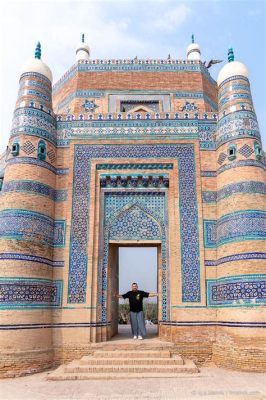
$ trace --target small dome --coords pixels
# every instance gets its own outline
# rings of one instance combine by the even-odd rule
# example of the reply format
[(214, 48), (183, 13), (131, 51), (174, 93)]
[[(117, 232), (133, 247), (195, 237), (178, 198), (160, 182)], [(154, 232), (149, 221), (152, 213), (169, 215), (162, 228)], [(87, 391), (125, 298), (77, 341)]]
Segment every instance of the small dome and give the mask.
[(50, 69), (47, 64), (46, 64), (41, 60), (36, 58), (32, 58), (34, 59), (29, 60), (22, 68), (21, 74), (28, 72), (35, 72), (43, 75), (49, 79), (52, 82), (53, 79), (51, 70)]
[(90, 54), (90, 49), (88, 45), (84, 42), (84, 34), (82, 34), (82, 41), (77, 45), (76, 50), (76, 60), (89, 60)]
[(244, 64), (240, 62), (236, 61), (232, 61), (232, 62), (227, 63), (220, 71), (218, 75), (217, 82), (218, 86), (225, 80), (233, 76), (237, 75), (241, 75), (247, 78), (249, 77), (249, 73), (248, 70)]
[(187, 55), (190, 51), (191, 52), (195, 50), (198, 50), (200, 53), (200, 48), (199, 44), (195, 43), (191, 43), (187, 48)]
[(52, 82), (52, 73), (50, 69), (47, 64), (44, 63), (41, 59), (41, 45), (39, 41), (36, 46), (35, 53), (35, 58), (33, 58), (26, 63), (22, 68), (21, 74), (31, 72), (35, 72), (43, 75), (47, 78)]
[(194, 42), (194, 35), (192, 35), (192, 42), (187, 48), (187, 59), (190, 60), (200, 60), (201, 56), (201, 53), (199, 44), (195, 43)]
[(234, 61), (234, 53), (233, 48), (229, 48), (231, 49), (228, 49), (228, 62), (220, 71), (218, 75), (217, 81), (218, 87), (225, 80), (229, 78), (237, 75), (241, 75), (247, 78), (249, 77), (249, 73), (248, 70), (244, 64), (240, 62), (236, 61)]

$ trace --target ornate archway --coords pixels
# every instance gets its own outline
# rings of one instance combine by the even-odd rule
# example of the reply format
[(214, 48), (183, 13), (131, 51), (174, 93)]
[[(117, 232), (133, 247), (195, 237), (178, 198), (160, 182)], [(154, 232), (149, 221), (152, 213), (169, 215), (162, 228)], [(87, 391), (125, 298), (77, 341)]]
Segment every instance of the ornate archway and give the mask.
[(159, 191), (140, 191), (136, 189), (130, 192), (124, 191), (104, 191), (102, 199), (104, 216), (101, 228), (101, 238), (100, 253), (103, 255), (100, 258), (98, 276), (98, 303), (97, 308), (98, 312), (97, 317), (98, 321), (107, 322), (109, 326), (112, 325), (112, 331), (115, 331), (114, 326), (115, 322), (109, 320), (114, 314), (114, 306), (112, 312), (113, 301), (111, 294), (118, 290), (118, 279), (116, 279), (117, 273), (113, 268), (117, 268), (117, 257), (110, 246), (122, 244), (132, 245), (145, 245), (158, 246), (160, 253), (158, 269), (159, 301), (158, 305), (160, 318), (166, 321), (169, 315), (168, 298), (168, 270), (169, 266), (168, 261), (167, 219), (166, 200), (167, 190)]

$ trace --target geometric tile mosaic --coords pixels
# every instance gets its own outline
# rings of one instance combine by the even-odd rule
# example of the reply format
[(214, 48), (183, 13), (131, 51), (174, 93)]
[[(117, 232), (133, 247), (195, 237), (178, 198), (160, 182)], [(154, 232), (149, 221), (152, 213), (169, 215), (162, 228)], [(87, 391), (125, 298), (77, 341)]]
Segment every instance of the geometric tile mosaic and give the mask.
[(37, 267), (35, 268), (39, 268), (39, 264), (48, 265), (46, 266), (53, 267), (64, 267), (64, 261), (56, 260), (52, 260), (45, 257), (34, 255), (22, 253), (8, 253), (4, 252), (6, 253), (0, 253), (0, 260), (14, 260), (32, 262)]
[(254, 154), (254, 150), (247, 144), (245, 144), (238, 150), (238, 154), (239, 153), (242, 155), (246, 158), (250, 157), (253, 152)]
[(129, 209), (120, 216), (112, 225), (109, 232), (110, 240), (130, 240), (134, 239), (141, 240), (161, 240), (161, 235), (160, 228), (157, 222), (145, 212), (136, 205), (132, 205)]
[(205, 266), (216, 266), (229, 262), (241, 261), (246, 260), (259, 260), (266, 259), (266, 251), (265, 253), (259, 252), (250, 252), (246, 253), (240, 253), (227, 256), (219, 258), (218, 260), (205, 260)]
[(219, 154), (218, 160), (218, 164), (221, 164), (219, 165), (223, 164), (223, 163), (227, 157), (227, 155), (226, 154), (222, 152), (222, 153)]
[(221, 189), (217, 191), (203, 191), (202, 196), (203, 202), (209, 203), (219, 201), (225, 198), (238, 194), (262, 194), (266, 195), (266, 183), (259, 181), (242, 181), (244, 182), (239, 182), (227, 185), (226, 185)]
[(25, 165), (25, 164), (29, 165), (33, 165), (47, 169), (57, 175), (66, 175), (70, 172), (68, 168), (58, 168), (58, 169), (53, 166), (45, 161), (40, 160), (32, 157), (14, 157), (16, 158), (11, 158), (7, 160), (7, 165), (21, 164)]
[(52, 163), (54, 163), (56, 159), (56, 155), (53, 149), (51, 149), (51, 150), (47, 152), (47, 155), (49, 159)]
[(215, 280), (207, 280), (207, 305), (235, 305), (243, 303), (251, 304), (255, 304), (257, 303), (261, 304), (266, 302), (266, 275), (242, 275), (236, 276), (222, 278)]
[(241, 211), (233, 213), (228, 214), (219, 219), (217, 225), (217, 246), (233, 241), (254, 240), (260, 240), (266, 238), (266, 212), (254, 210), (249, 210), (247, 211)]
[(180, 221), (181, 243), (182, 252), (181, 256), (182, 262), (182, 302), (200, 302), (200, 278), (198, 220), (198, 213), (196, 193), (194, 145), (188, 144), (158, 144), (154, 145), (142, 144), (122, 144), (112, 145), (106, 144), (104, 145), (75, 145), (74, 166), (73, 198), (69, 269), (68, 298), (68, 303), (84, 303), (86, 299), (86, 293), (88, 250), (90, 253), (90, 245), (88, 246), (89, 197), (91, 160), (99, 158), (111, 158), (113, 162), (123, 158), (128, 160), (138, 158), (144, 159), (151, 158), (172, 158), (178, 160), (179, 182), (176, 183), (179, 187)]
[(63, 281), (57, 280), (51, 280), (39, 278), (19, 278), (0, 278), (0, 309), (23, 309), (44, 308), (57, 307), (61, 306), (62, 298)]
[(36, 150), (36, 147), (28, 140), (26, 141), (25, 141), (21, 148), (22, 148), (23, 151), (28, 155), (32, 153)]
[(204, 245), (208, 248), (213, 248), (231, 242), (247, 240), (262, 240), (266, 238), (266, 212), (258, 210), (249, 210), (247, 211), (240, 211), (222, 216), (218, 221), (212, 220), (204, 220)]
[(220, 167), (217, 171), (217, 175), (227, 170), (237, 168), (239, 167), (250, 166), (261, 168), (264, 170), (266, 170), (266, 166), (262, 161), (259, 161), (251, 159), (246, 159), (248, 160), (241, 160), (233, 162), (229, 163), (231, 164), (226, 164)]
[(20, 180), (18, 181), (6, 181), (3, 186), (2, 193), (18, 192), (22, 192), (30, 194), (34, 194), (48, 197), (54, 201), (65, 201), (67, 197), (67, 191), (62, 189), (63, 190), (56, 190), (49, 186), (40, 182), (29, 180)]
[(29, 241), (34, 242), (40, 245), (60, 247), (64, 246), (65, 234), (65, 221), (56, 221), (46, 215), (36, 212), (20, 209), (7, 209), (0, 212), (1, 221), (0, 230), (0, 239), (8, 239)]

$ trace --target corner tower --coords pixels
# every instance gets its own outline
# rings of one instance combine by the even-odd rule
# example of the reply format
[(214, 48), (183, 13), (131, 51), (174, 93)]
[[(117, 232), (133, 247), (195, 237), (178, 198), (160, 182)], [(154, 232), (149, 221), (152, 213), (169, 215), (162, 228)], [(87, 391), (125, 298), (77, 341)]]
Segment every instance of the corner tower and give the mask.
[[(1, 193), (0, 222), (0, 275), (1, 311), (5, 325), (5, 329), (0, 331), (5, 334), (1, 340), (1, 350), (7, 371), (13, 369), (17, 374), (37, 371), (51, 364), (53, 355), (51, 326), (52, 318), (51, 309), (61, 301), (61, 281), (53, 281), (53, 252), (55, 227), (54, 214), (54, 205), (56, 193), (55, 187), (56, 135), (56, 123), (52, 109), (52, 74), (50, 69), (41, 59), (41, 46), (38, 42), (35, 52), (35, 57), (23, 67), (19, 83), (19, 91), (14, 114), (8, 148), (8, 153), (3, 185)], [(8, 336), (5, 330), (9, 330)]]
[(262, 339), (262, 329), (260, 329), (261, 313), (260, 309), (263, 303), (263, 273), (265, 265), (265, 208), (265, 199), (266, 187), (262, 148), (258, 124), (252, 101), (248, 70), (244, 64), (234, 60), (233, 48), (228, 50), (228, 62), (221, 70), (218, 77), (218, 107), (219, 117), (217, 135), (217, 221), (213, 221), (213, 227), (216, 233), (217, 257), (217, 280), (209, 283), (210, 305), (218, 307), (217, 314), (217, 321), (223, 321), (217, 331), (217, 341), (214, 345), (214, 361), (221, 365), (232, 368), (243, 369), (249, 365), (249, 369), (262, 369), (263, 351), (261, 347)]

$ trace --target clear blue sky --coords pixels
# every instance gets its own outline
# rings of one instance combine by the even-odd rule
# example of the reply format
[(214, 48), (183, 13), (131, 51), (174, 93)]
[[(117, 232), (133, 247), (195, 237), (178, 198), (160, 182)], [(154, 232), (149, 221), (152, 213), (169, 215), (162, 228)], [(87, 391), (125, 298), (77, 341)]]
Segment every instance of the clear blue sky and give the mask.
[[(82, 32), (86, 34), (86, 39), (91, 48), (91, 58), (98, 58), (151, 57), (166, 58), (169, 52), (173, 58), (185, 58), (186, 48), (190, 41), (191, 33), (195, 34), (196, 41), (201, 45), (202, 60), (227, 59), (227, 49), (233, 46), (236, 59), (245, 63), (249, 69), (253, 96), (265, 149), (266, 139), (265, 97), (266, 89), (265, 73), (266, 69), (265, 54), (266, 30), (266, 1), (226, 1), (222, 0), (202, 1), (154, 0), (117, 0), (77, 1), (51, 0), (18, 1), (6, 0), (0, 2), (1, 52), (0, 97), (1, 120), (0, 151), (4, 150), (7, 144), (11, 123), (13, 110), (17, 95), (20, 70), (23, 63), (33, 56), (36, 42), (40, 39), (42, 46), (42, 58), (51, 67), (55, 83), (75, 61), (75, 49)], [(211, 73), (216, 80), (221, 64), (211, 68)]]

